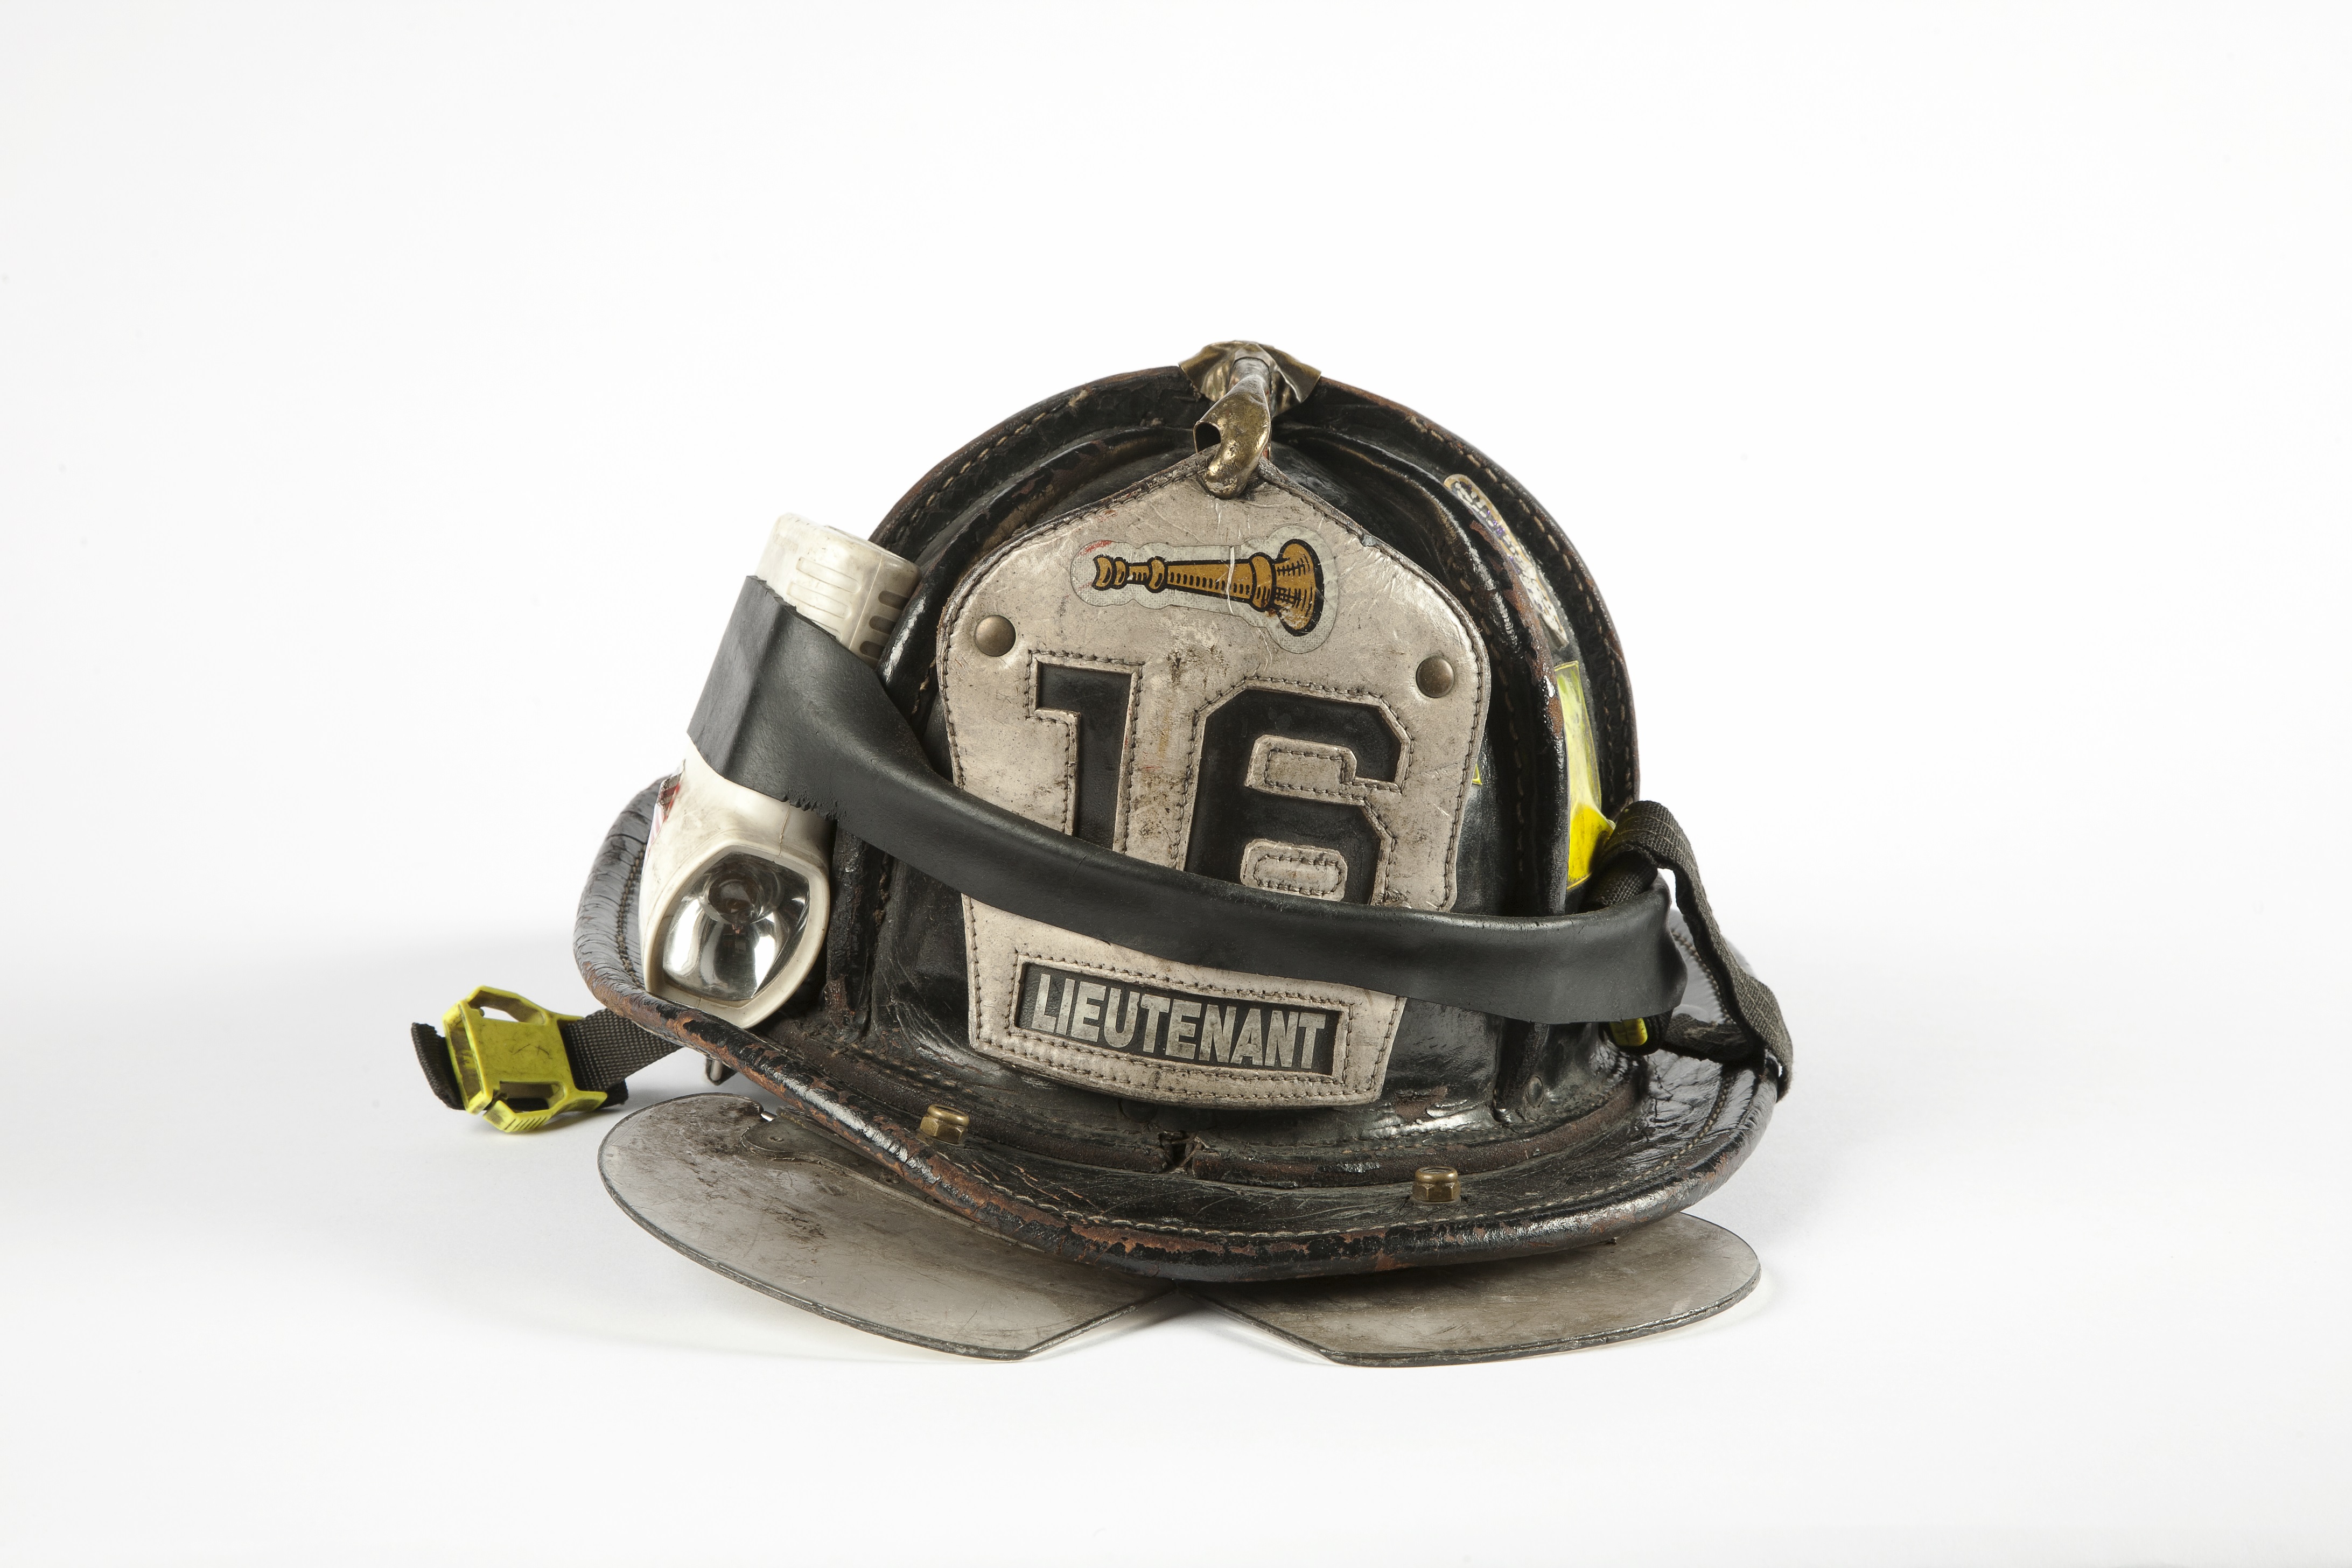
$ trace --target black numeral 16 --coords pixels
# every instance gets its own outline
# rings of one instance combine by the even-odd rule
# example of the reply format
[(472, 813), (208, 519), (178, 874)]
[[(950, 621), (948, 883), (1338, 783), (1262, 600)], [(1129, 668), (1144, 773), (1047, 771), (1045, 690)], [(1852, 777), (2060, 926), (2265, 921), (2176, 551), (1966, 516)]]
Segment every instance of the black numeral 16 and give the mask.
[[(1344, 749), (1353, 755), (1357, 778), (1396, 784), (1402, 749), (1383, 711), (1375, 704), (1264, 688), (1246, 688), (1219, 707), (1205, 723), (1185, 869), (1227, 880), (1239, 880), (1246, 846), (1259, 839), (1334, 850), (1345, 858), (1343, 899), (1369, 903), (1378, 876), (1386, 839), (1360, 805), (1278, 795), (1247, 784), (1253, 750), (1260, 737), (1273, 737)], [(1126, 762), (1122, 752), (1134, 679), (1131, 672), (1042, 663), (1038, 670), (1038, 708), (1074, 715), (1077, 735), (1076, 837), (1108, 848), (1112, 842)]]

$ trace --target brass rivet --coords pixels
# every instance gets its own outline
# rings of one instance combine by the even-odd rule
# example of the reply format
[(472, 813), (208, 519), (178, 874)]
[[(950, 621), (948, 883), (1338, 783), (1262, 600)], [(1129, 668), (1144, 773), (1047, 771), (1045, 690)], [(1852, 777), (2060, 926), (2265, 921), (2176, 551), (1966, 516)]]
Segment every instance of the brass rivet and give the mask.
[(1416, 1171), (1413, 1178), (1412, 1201), (1423, 1203), (1445, 1203), (1458, 1201), (1461, 1196), (1461, 1183), (1458, 1170), (1449, 1167), (1426, 1167)]
[(991, 615), (980, 620), (974, 629), (973, 641), (980, 652), (988, 657), (999, 657), (1011, 650), (1014, 640), (1014, 627), (1008, 618), (999, 615)]
[(1416, 685), (1423, 694), (1433, 699), (1444, 697), (1453, 689), (1455, 682), (1455, 672), (1450, 661), (1443, 656), (1433, 655), (1423, 661), (1416, 670)]
[(962, 1144), (970, 1124), (970, 1119), (966, 1114), (938, 1105), (930, 1105), (927, 1110), (919, 1127), (919, 1135), (928, 1140), (945, 1144)]
[(1610, 1023), (1608, 1031), (1612, 1041), (1620, 1048), (1630, 1051), (1638, 1051), (1648, 1043), (1649, 1032), (1644, 1019), (1636, 1018)]

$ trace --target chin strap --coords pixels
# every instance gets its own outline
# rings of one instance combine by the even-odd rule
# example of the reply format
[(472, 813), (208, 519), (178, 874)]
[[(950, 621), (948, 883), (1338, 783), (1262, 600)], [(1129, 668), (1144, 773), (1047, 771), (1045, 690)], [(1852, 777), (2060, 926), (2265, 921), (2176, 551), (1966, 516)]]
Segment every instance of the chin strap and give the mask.
[(1772, 1065), (1782, 1099), (1790, 1092), (1794, 1050), (1774, 993), (1748, 968), (1720, 932), (1687, 837), (1671, 813), (1656, 802), (1640, 801), (1624, 809), (1601, 849), (1587, 905), (1605, 908), (1648, 892), (1661, 870), (1673, 872), (1677, 883), (1676, 903), (1688, 928), (1688, 948), (1726, 1015), (1722, 1023), (1704, 1023), (1683, 1015), (1661, 1014), (1612, 1026), (1612, 1037), (1622, 1047), (1639, 1052), (1656, 1049), (1727, 1063)]
[(645, 1029), (605, 1009), (583, 1017), (558, 1015), (513, 993), (481, 986), (445, 1014), (441, 1030), (423, 1022), (411, 1026), (411, 1040), (428, 1085), (446, 1107), (482, 1114), (502, 1131), (532, 1131), (562, 1113), (618, 1106), (627, 1099), (626, 1078), (680, 1048), (677, 1039)]

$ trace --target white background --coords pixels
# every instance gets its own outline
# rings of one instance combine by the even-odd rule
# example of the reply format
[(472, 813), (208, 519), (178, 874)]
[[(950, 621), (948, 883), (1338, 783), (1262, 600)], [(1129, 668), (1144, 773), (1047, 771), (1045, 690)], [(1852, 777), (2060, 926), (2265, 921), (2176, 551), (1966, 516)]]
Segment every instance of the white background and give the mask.
[[(8, 1007), (0, 1180), (0, 1554), (13, 1563), (2230, 1563), (2352, 1562), (2344, 1203), (2344, 605), (2352, 486), (2352, 25), (2342, 9), (1219, 7), (126, 9), (0, 5), (0, 509)], [(1639, 693), (1647, 787), (1692, 829), (1727, 926), (1780, 994), (1802, 1050), (1797, 1089), (1746, 1170), (1700, 1209), (1758, 1247), (1768, 1283), (1748, 1306), (1678, 1335), (1534, 1363), (1400, 1373), (1329, 1368), (1205, 1314), (1109, 1331), (1024, 1365), (969, 1364), (835, 1328), (707, 1274), (642, 1235), (599, 1191), (594, 1123), (512, 1139), (441, 1110), (418, 1080), (404, 1029), (485, 980), (584, 1011), (567, 951), (572, 901), (605, 822), (669, 765), (737, 584), (783, 509), (863, 531), (939, 457), (1033, 399), (1233, 336), (1258, 336), (1464, 433), (1549, 501), (1609, 593)], [(675, 1060), (639, 1092), (694, 1087)]]

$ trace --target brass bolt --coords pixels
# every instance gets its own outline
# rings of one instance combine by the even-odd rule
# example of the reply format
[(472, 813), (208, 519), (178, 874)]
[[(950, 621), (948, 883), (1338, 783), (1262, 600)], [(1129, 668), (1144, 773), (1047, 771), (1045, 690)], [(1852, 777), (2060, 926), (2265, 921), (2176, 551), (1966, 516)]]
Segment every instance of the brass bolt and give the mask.
[(1415, 679), (1418, 689), (1424, 696), (1434, 699), (1447, 695), (1455, 684), (1455, 671), (1450, 661), (1443, 656), (1433, 655), (1422, 661), (1417, 669)]
[(959, 1145), (964, 1142), (970, 1121), (969, 1115), (942, 1106), (933, 1105), (928, 1107), (919, 1127), (919, 1133), (927, 1140), (945, 1144)]
[(1621, 1048), (1629, 1051), (1638, 1051), (1648, 1043), (1649, 1032), (1644, 1019), (1636, 1018), (1610, 1023), (1608, 1031), (1613, 1043)]
[(1000, 615), (991, 615), (981, 619), (974, 627), (973, 641), (980, 652), (988, 657), (999, 657), (1011, 650), (1014, 640), (1014, 627), (1007, 618)]
[(1458, 1201), (1461, 1196), (1461, 1182), (1458, 1170), (1449, 1167), (1425, 1167), (1416, 1171), (1413, 1178), (1412, 1201), (1422, 1203), (1447, 1203)]

